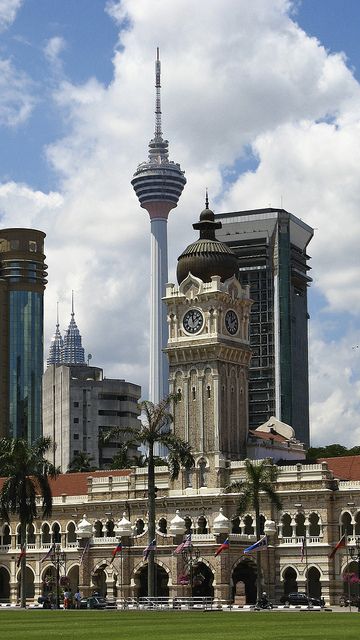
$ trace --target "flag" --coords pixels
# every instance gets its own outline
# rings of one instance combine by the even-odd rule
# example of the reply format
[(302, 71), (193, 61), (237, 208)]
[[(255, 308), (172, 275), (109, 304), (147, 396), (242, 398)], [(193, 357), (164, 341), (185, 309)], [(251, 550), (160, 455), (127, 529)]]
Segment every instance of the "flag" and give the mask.
[(338, 550), (339, 549), (345, 547), (346, 547), (346, 534), (343, 534), (343, 535), (329, 555), (329, 559), (332, 559), (335, 555)]
[(243, 554), (250, 553), (253, 551), (260, 551), (267, 548), (268, 546), (267, 540), (267, 536), (266, 535), (262, 537), (262, 538), (252, 545), (243, 550)]
[(119, 542), (115, 548), (113, 549), (112, 553), (112, 557), (110, 561), (110, 565), (113, 562), (117, 554), (122, 552), (123, 546), (122, 548), (122, 543), (120, 540)]
[(17, 568), (19, 568), (21, 563), (21, 559), (25, 556), (26, 556), (26, 544), (22, 545), (19, 556), (17, 562)]
[(228, 549), (229, 549), (229, 539), (227, 538), (217, 549), (215, 552), (215, 557), (216, 557), (220, 554), (221, 554), (223, 550)]
[(301, 545), (300, 558), (301, 563), (302, 562), (303, 562), (305, 554), (305, 551), (306, 539), (304, 535)]
[(52, 544), (46, 554), (42, 557), (40, 561), (41, 563), (45, 561), (50, 557), (54, 550), (55, 544)]
[(191, 546), (192, 543), (191, 538), (191, 534), (187, 534), (185, 540), (183, 540), (183, 542), (178, 545), (174, 551), (174, 554), (179, 554), (185, 549)]
[(150, 543), (149, 543), (147, 547), (146, 547), (143, 552), (144, 558), (146, 561), (151, 551), (155, 551), (156, 549), (156, 539), (155, 539)]
[(88, 550), (90, 546), (90, 539), (88, 538), (85, 543), (83, 551), (80, 559), (79, 566), (81, 566), (83, 562), (85, 554)]

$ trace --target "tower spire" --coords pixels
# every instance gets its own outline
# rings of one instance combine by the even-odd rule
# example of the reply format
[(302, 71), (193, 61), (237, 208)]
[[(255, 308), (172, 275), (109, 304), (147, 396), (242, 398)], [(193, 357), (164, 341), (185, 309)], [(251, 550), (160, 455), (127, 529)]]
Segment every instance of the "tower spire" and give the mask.
[(74, 290), (72, 290), (72, 297), (71, 312), (71, 316), (74, 317)]
[(155, 110), (155, 139), (162, 139), (162, 134), (161, 111), (161, 95), (160, 91), (161, 87), (161, 65), (159, 53), (159, 47), (157, 47), (157, 52), (155, 64), (155, 85), (156, 89)]
[(62, 362), (65, 364), (85, 364), (85, 352), (82, 346), (82, 339), (74, 317), (75, 316), (74, 309), (74, 292), (72, 289), (71, 310), (71, 319), (67, 330), (64, 335), (62, 357)]
[(47, 360), (47, 366), (54, 364), (61, 364), (62, 362), (63, 339), (60, 332), (59, 325), (59, 304), (57, 301), (56, 323), (56, 327), (49, 349), (49, 354)]

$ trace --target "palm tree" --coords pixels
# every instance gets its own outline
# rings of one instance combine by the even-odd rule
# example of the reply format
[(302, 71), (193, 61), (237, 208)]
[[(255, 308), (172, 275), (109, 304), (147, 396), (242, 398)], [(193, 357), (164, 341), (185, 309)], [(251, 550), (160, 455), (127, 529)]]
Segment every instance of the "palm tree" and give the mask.
[[(155, 525), (156, 519), (156, 502), (155, 469), (158, 459), (154, 454), (155, 444), (164, 445), (168, 451), (166, 463), (169, 468), (170, 477), (173, 481), (178, 477), (181, 467), (189, 468), (194, 466), (194, 459), (191, 453), (190, 445), (174, 434), (171, 430), (173, 418), (169, 410), (170, 404), (177, 401), (177, 395), (171, 394), (155, 405), (148, 400), (140, 402), (141, 424), (139, 429), (128, 428), (124, 430), (120, 427), (113, 430), (104, 437), (109, 439), (115, 435), (128, 434), (132, 436), (128, 441), (131, 446), (135, 442), (144, 446), (147, 452), (148, 482), (148, 545), (155, 539), (156, 529)], [(150, 550), (148, 557), (148, 597), (154, 597), (154, 580), (155, 574), (154, 551)]]
[[(20, 540), (21, 550), (24, 551), (26, 547), (27, 528), (37, 517), (36, 497), (40, 495), (42, 499), (42, 517), (45, 518), (51, 515), (52, 509), (52, 494), (48, 478), (55, 478), (59, 471), (44, 457), (51, 447), (51, 438), (41, 438), (31, 445), (24, 439), (2, 438), (0, 442), (0, 474), (6, 478), (0, 492), (0, 517), (10, 523), (10, 514), (14, 515), (20, 520)], [(25, 582), (26, 570), (26, 553), (20, 553), (20, 592), (21, 606), (26, 608), (26, 586)]]
[(85, 452), (81, 451), (75, 454), (72, 460), (68, 466), (68, 473), (73, 472), (80, 472), (91, 471), (95, 470), (95, 466), (91, 465), (94, 460), (93, 456)]
[[(260, 505), (262, 494), (266, 495), (271, 504), (279, 510), (283, 507), (274, 487), (278, 474), (278, 467), (274, 465), (271, 459), (266, 459), (259, 461), (252, 461), (246, 458), (245, 462), (245, 479), (231, 484), (228, 491), (241, 493), (238, 508), (238, 514), (243, 515), (247, 510), (252, 509), (255, 511), (255, 519), (257, 540), (260, 540)], [(257, 550), (257, 600), (259, 600), (262, 592), (261, 569), (261, 551)]]

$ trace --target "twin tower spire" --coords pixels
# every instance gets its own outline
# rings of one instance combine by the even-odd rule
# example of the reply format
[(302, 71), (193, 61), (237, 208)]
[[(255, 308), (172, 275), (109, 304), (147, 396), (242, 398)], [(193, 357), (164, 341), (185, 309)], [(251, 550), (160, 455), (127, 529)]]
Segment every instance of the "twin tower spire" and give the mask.
[(81, 335), (75, 321), (74, 304), (74, 297), (72, 291), (72, 304), (71, 319), (68, 328), (62, 337), (59, 326), (59, 321), (58, 304), (57, 307), (57, 320), (55, 332), (50, 345), (49, 351), (49, 355), (47, 359), (47, 366), (55, 364), (85, 364), (85, 353), (83, 348)]

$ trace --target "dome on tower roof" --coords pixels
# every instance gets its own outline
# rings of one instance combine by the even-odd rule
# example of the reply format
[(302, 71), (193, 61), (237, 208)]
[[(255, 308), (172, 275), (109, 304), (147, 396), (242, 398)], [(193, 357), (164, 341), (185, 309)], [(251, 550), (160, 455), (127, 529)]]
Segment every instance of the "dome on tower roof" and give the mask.
[(213, 211), (208, 208), (208, 200), (206, 196), (206, 206), (200, 215), (200, 222), (193, 224), (193, 228), (200, 231), (200, 238), (188, 246), (178, 258), (177, 277), (179, 284), (191, 273), (205, 282), (210, 282), (213, 276), (219, 276), (223, 282), (237, 273), (238, 269), (238, 260), (236, 256), (226, 244), (216, 239), (215, 231), (222, 226), (220, 221), (215, 221), (215, 215)]

